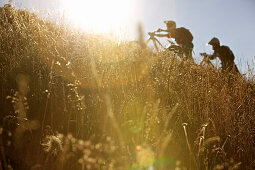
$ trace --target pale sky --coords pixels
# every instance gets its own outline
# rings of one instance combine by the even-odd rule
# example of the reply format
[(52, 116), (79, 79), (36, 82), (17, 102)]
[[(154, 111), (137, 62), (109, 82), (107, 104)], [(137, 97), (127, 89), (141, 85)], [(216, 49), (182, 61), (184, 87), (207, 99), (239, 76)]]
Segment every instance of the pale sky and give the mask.
[(194, 39), (193, 42), (196, 55), (200, 52), (206, 51), (207, 52), (212, 52), (211, 47), (205, 45), (213, 36), (218, 37), (222, 44), (230, 47), (236, 57), (235, 61), (238, 65), (240, 71), (245, 72), (247, 71), (247, 61), (253, 68), (255, 63), (253, 60), (255, 59), (255, 0), (177, 0), (173, 1), (169, 0), (143, 0), (144, 4), (145, 4), (143, 14), (143, 22), (147, 32), (155, 30), (159, 27), (166, 28), (162, 20), (175, 20), (177, 24), (177, 27), (185, 27), (189, 29), (193, 35)]
[[(206, 45), (212, 37), (218, 37), (222, 44), (230, 47), (236, 57), (235, 61), (237, 64), (240, 71), (244, 73), (247, 72), (247, 61), (254, 69), (255, 49), (255, 0), (121, 0), (124, 1), (132, 1), (132, 9), (130, 9), (128, 26), (126, 31), (130, 33), (128, 37), (130, 39), (134, 39), (135, 37), (136, 24), (140, 21), (143, 25), (145, 33), (157, 30), (160, 27), (165, 28), (163, 21), (166, 20), (175, 20), (177, 24), (177, 27), (185, 27), (190, 30), (193, 35), (194, 50), (196, 54), (194, 57), (198, 60), (200, 59), (198, 54), (201, 52), (212, 52), (211, 47)], [(29, 9), (55, 11), (61, 8), (60, 4), (64, 1), (69, 1), (67, 0), (14, 0), (15, 3)], [(105, 13), (101, 14), (97, 10), (96, 14), (100, 19), (100, 15), (106, 15)], [(101, 2), (109, 2), (115, 0), (104, 0)], [(102, 3), (98, 3), (96, 8), (99, 8)], [(7, 1), (1, 1), (0, 5)], [(100, 7), (100, 11), (105, 8)], [(164, 38), (162, 42), (167, 41)], [(110, 9), (105, 11), (112, 11)]]

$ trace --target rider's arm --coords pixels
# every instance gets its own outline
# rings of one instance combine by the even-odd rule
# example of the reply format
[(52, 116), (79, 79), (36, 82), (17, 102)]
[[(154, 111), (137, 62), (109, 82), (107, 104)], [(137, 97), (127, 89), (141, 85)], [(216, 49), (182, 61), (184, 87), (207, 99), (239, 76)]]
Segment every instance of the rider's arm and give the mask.
[(155, 36), (160, 37), (165, 37), (169, 38), (169, 34), (155, 34)]
[(208, 55), (210, 60), (211, 60), (215, 59), (218, 55), (215, 51), (212, 55)]
[(170, 32), (168, 30), (158, 29), (157, 32)]
[(205, 53), (200, 53), (201, 56), (206, 57), (207, 57), (211, 60), (215, 59), (217, 56), (217, 54), (216, 53), (210, 54), (212, 55)]

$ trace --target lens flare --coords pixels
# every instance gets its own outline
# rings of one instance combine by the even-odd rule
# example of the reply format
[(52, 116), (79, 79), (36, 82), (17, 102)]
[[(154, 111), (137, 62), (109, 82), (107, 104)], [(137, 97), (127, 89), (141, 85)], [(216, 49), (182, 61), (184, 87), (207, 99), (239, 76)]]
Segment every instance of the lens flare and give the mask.
[(69, 20), (76, 26), (77, 26), (83, 30), (95, 33), (107, 33), (118, 32), (126, 26), (131, 18), (132, 14), (133, 4), (133, 0), (76, 0), (70, 1), (68, 0), (62, 1), (65, 14), (65, 18)]

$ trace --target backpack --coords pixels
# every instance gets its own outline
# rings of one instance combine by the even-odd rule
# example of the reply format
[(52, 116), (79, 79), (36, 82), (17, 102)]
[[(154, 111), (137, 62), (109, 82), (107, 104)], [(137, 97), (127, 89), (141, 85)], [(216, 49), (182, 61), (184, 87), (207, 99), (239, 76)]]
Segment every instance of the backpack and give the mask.
[(225, 45), (221, 46), (220, 45), (220, 50), (219, 51), (220, 57), (221, 59), (226, 61), (229, 62), (233, 62), (235, 58), (234, 54), (233, 53), (229, 47), (227, 46), (223, 46)]
[(178, 44), (191, 43), (193, 41), (193, 37), (190, 31), (187, 29), (183, 27), (179, 27), (181, 28), (177, 28), (175, 31), (174, 35), (172, 35), (173, 39), (174, 37), (175, 39)]

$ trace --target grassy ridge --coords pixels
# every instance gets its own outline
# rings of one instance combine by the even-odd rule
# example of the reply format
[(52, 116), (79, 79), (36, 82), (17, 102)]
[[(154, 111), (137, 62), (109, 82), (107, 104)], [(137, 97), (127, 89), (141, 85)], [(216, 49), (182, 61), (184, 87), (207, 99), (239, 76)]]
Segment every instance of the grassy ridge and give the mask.
[[(27, 11), (16, 10), (7, 5), (0, 9), (0, 62), (1, 80), (0, 109), (2, 122), (1, 127), (1, 158), (3, 167), (10, 164), (14, 167), (46, 169), (142, 169), (153, 165), (157, 169), (170, 169), (187, 167), (191, 169), (220, 169), (233, 168), (251, 169), (255, 168), (254, 135), (255, 130), (254, 121), (255, 103), (254, 82), (248, 82), (242, 77), (233, 75), (229, 76), (223, 74), (218, 70), (180, 61), (171, 52), (161, 52), (156, 54), (148, 49), (141, 49), (136, 42), (127, 42), (118, 44), (101, 36), (87, 35), (67, 28), (63, 25), (57, 25), (43, 20)], [(29, 93), (23, 93), (19, 75), (27, 77), (25, 89)], [(23, 110), (23, 118), (27, 123), (20, 122), (21, 108), (26, 105), (30, 107)], [(38, 126), (33, 126), (32, 121), (36, 121)]]

